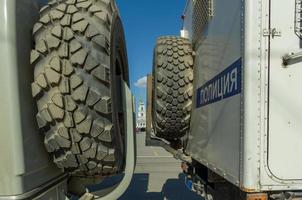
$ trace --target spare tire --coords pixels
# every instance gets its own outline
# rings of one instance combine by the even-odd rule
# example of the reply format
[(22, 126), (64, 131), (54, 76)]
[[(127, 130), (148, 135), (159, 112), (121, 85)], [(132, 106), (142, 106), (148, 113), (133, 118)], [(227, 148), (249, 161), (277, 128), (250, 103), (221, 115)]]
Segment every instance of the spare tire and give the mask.
[(157, 40), (157, 44), (154, 51), (153, 72), (153, 100), (152, 113), (153, 125), (156, 136), (169, 140), (179, 139), (185, 135), (189, 129), (190, 125), (190, 119), (192, 107), (193, 85), (193, 52), (189, 40), (183, 38), (170, 36), (161, 37)]
[[(45, 135), (44, 143), (47, 151), (53, 156), (54, 163), (63, 170), (77, 176), (101, 176), (114, 174), (122, 170), (124, 153), (123, 142), (123, 131), (119, 127), (118, 110), (115, 98), (121, 98), (120, 94), (117, 94), (116, 81), (120, 77), (128, 83), (128, 71), (127, 60), (123, 29), (114, 0), (53, 0), (40, 10), (40, 18), (33, 28), (34, 48), (31, 53), (31, 62), (34, 67), (34, 81), (32, 85), (32, 95), (36, 99), (38, 111), (36, 116), (38, 126)], [(119, 60), (118, 67), (115, 60)]]

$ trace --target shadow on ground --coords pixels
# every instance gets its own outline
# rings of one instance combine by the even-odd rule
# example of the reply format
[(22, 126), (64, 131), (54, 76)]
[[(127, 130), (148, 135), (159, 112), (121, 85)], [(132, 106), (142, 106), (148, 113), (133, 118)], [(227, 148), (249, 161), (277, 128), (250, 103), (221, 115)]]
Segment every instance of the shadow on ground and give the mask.
[[(139, 174), (134, 174), (133, 178), (129, 187), (123, 196), (118, 200), (134, 200), (138, 199), (149, 200), (202, 200), (199, 196), (187, 189), (184, 183), (186, 177), (182, 174), (179, 174), (178, 179), (168, 179), (163, 186), (161, 192), (148, 192), (149, 174), (145, 173), (141, 173)], [(109, 187), (117, 183), (121, 180), (121, 177), (113, 177), (106, 180), (101, 184), (103, 188)]]

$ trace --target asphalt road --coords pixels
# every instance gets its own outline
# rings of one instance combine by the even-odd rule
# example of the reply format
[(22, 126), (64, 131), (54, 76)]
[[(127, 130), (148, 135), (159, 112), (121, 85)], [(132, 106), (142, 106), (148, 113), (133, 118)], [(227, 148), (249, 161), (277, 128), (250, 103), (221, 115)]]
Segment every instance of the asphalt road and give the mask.
[(119, 200), (135, 200), (139, 199), (148, 200), (201, 200), (201, 198), (194, 193), (188, 190), (184, 184), (184, 176), (181, 171), (180, 166), (180, 162), (175, 159), (167, 152), (163, 148), (159, 147), (145, 147), (145, 133), (138, 133), (137, 136), (137, 161), (135, 173), (132, 181), (130, 186), (124, 195)]
[[(175, 159), (167, 152), (163, 148), (159, 147), (149, 147), (145, 146), (145, 133), (139, 133), (137, 136), (137, 160), (135, 172), (131, 183), (128, 189), (125, 193), (119, 200), (203, 200), (199, 196), (189, 190), (184, 184), (185, 178), (181, 171), (180, 165), (180, 161)], [(95, 187), (99, 189), (103, 188), (108, 188), (120, 182), (123, 176), (116, 176), (104, 180), (100, 185)]]

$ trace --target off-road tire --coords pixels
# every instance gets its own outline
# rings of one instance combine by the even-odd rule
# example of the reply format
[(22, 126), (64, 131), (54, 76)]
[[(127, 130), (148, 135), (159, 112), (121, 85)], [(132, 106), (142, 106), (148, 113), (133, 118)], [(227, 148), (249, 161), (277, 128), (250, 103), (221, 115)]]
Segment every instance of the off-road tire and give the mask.
[(119, 20), (117, 9), (114, 0), (53, 0), (40, 10), (40, 19), (33, 27), (34, 47), (31, 53), (31, 62), (34, 67), (34, 81), (32, 85), (32, 95), (36, 99), (38, 111), (36, 115), (38, 126), (45, 135), (44, 143), (47, 151), (53, 156), (54, 163), (63, 170), (77, 176), (101, 176), (115, 174), (123, 167), (121, 152), (116, 149), (120, 145), (115, 133), (112, 94), (112, 72), (111, 52), (114, 47), (110, 47), (113, 32), (123, 30), (113, 30)]
[(190, 116), (192, 108), (193, 82), (193, 59), (194, 53), (192, 50), (190, 42), (186, 39), (178, 37), (169, 36), (165, 37), (160, 37), (157, 42), (154, 52), (153, 71), (153, 103), (152, 110), (153, 128), (154, 126), (156, 136), (169, 140), (179, 139), (185, 135), (189, 129), (190, 123)]

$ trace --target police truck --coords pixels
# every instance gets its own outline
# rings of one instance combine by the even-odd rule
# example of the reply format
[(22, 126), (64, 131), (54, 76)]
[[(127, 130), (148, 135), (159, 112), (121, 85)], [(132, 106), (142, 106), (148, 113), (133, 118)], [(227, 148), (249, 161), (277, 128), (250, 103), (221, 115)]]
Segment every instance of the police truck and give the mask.
[(182, 167), (187, 176), (186, 186), (202, 195), (205, 199), (260, 200), (294, 200), (302, 198), (302, 161), (299, 156), (302, 155), (302, 113), (301, 77), (302, 71), (302, 25), (301, 20), (302, 4), (301, 0), (230, 0), (226, 1), (214, 0), (188, 0), (183, 17), (183, 26), (180, 36), (166, 36), (158, 38), (154, 51), (153, 75), (149, 76), (148, 99), (148, 140), (156, 140), (183, 162)]

